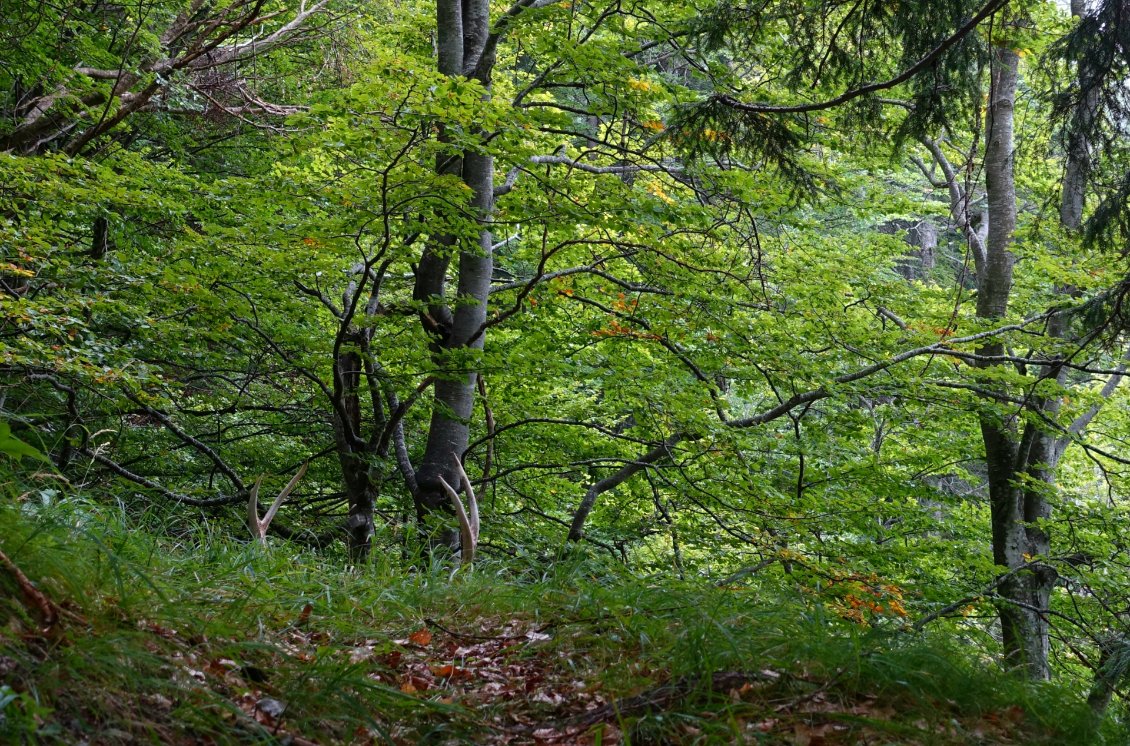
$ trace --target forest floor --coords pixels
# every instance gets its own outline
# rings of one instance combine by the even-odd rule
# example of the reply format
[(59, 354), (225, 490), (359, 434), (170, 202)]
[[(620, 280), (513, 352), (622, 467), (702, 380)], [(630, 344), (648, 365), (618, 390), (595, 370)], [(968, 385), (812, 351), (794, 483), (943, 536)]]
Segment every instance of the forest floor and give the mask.
[(0, 547), (7, 559), (0, 571), (0, 734), (2, 743), (321, 744), (612, 744), (1046, 744), (1123, 742), (1093, 721), (1080, 695), (1051, 685), (1031, 686), (999, 673), (991, 660), (953, 632), (925, 636), (844, 621), (810, 599), (774, 595), (753, 585), (719, 588), (699, 583), (639, 578), (594, 559), (487, 561), (450, 579), (448, 567), (409, 571), (379, 560), (360, 570), (281, 542), (269, 549), (208, 534), (174, 540), (100, 523), (97, 516), (47, 524), (10, 511), (0, 514)]

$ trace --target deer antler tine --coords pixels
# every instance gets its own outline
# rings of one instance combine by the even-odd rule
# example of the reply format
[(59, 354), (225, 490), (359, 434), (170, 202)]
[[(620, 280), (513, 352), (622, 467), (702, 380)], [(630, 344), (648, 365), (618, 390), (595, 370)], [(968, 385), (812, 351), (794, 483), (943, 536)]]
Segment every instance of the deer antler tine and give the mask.
[(277, 497), (269, 509), (263, 520), (264, 528), (264, 532), (271, 522), (282, 503), (289, 495), (297, 485), (304, 475), (308, 467), (308, 461), (302, 464), (299, 470)]
[(307, 470), (308, 462), (305, 462), (300, 468), (296, 474), (274, 500), (263, 519), (258, 517), (258, 495), (264, 476), (260, 475), (256, 480), (250, 492), (249, 497), (247, 521), (250, 530), (265, 546), (267, 529), (281, 505), (297, 485)]
[(467, 493), (469, 506), (469, 522), (472, 533), (477, 543), (477, 541), (480, 531), (480, 526), (479, 513), (477, 499), (470, 480), (458, 456), (455, 456), (454, 459), (463, 487)]
[(456, 490), (441, 476), (439, 482), (448, 496), (454, 508), (460, 526), (461, 542), (461, 565), (467, 565), (473, 562), (478, 537), (472, 529), (469, 518)]
[(258, 516), (258, 495), (261, 484), (263, 480), (262, 474), (255, 482), (250, 491), (249, 498), (247, 518), (248, 526), (254, 537), (258, 538), (262, 541), (265, 541), (265, 530)]

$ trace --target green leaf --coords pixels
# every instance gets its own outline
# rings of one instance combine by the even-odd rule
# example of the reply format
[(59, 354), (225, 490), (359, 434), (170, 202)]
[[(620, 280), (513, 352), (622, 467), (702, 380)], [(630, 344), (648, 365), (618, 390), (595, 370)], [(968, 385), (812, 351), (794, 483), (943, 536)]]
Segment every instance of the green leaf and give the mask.
[(0, 452), (12, 458), (17, 459), (26, 456), (51, 464), (50, 459), (36, 448), (11, 434), (10, 425), (5, 421), (0, 421)]

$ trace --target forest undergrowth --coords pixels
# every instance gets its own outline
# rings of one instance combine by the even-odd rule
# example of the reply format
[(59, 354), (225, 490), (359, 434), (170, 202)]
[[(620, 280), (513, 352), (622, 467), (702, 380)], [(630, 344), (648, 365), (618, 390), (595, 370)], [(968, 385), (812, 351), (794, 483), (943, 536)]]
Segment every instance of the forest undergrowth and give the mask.
[(733, 743), (798, 744), (1051, 744), (1120, 742), (1111, 719), (1099, 725), (1077, 691), (1011, 678), (960, 638), (911, 634), (903, 627), (862, 626), (830, 614), (814, 596), (750, 584), (721, 587), (663, 577), (640, 578), (611, 562), (583, 556), (484, 560), (451, 576), (449, 561), (413, 568), (404, 558), (379, 552), (363, 567), (348, 567), (344, 558), (273, 539), (267, 548), (206, 527), (186, 532), (151, 515), (128, 518), (111, 507), (63, 502), (50, 508), (6, 507), (0, 514), (0, 543), (5, 559), (0, 617), (0, 739), (5, 743), (317, 744), (342, 743), (652, 744)]

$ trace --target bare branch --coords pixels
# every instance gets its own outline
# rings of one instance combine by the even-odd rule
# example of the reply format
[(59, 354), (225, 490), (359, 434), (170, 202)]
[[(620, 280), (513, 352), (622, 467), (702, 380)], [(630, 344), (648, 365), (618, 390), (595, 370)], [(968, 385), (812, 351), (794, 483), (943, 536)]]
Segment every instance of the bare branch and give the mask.
[(242, 493), (208, 499), (191, 498), (172, 491), (145, 477), (132, 472), (111, 459), (94, 450), (87, 448), (79, 448), (78, 452), (100, 464), (113, 473), (121, 477), (162, 495), (167, 498), (189, 506), (205, 508), (222, 506), (242, 501)]
[[(922, 137), (921, 142), (930, 152), (935, 161), (942, 170), (945, 178), (941, 185), (948, 189), (950, 196), (950, 205), (951, 215), (962, 231), (975, 256), (978, 268), (982, 266), (986, 260), (985, 235), (974, 228), (970, 208), (970, 196), (959, 182), (957, 172), (943, 151), (938, 141)], [(927, 173), (923, 171), (932, 185), (939, 186)]]
[(318, 300), (331, 314), (335, 318), (341, 320), (342, 313), (327, 296), (318, 290), (308, 287), (296, 279), (294, 282), (295, 287), (302, 293)]
[[(1081, 415), (1068, 426), (1067, 431), (1069, 437), (1080, 437), (1084, 431), (1101, 409), (1102, 403), (1094, 405)], [(1123, 362), (1114, 372), (1104, 385), (1099, 394), (1103, 400), (1109, 399), (1113, 394), (1123, 379), (1127, 368), (1127, 362)], [(1130, 361), (1130, 348), (1124, 357), (1124, 361)], [(1057, 444), (1057, 449), (1065, 448), (1067, 443)]]
[(572, 169), (594, 174), (614, 174), (618, 175), (642, 172), (653, 172), (674, 173), (684, 171), (683, 166), (676, 164), (629, 164), (605, 166), (599, 166), (588, 163), (564, 156), (552, 155), (531, 156), (529, 161), (534, 164), (553, 164), (566, 165)]
[[(844, 384), (861, 380), (912, 358), (928, 355), (950, 354), (952, 345), (968, 343), (998, 336), (1011, 331), (1023, 331), (1034, 323), (1046, 319), (1052, 312), (1045, 312), (1013, 324), (908, 350), (848, 374), (841, 375), (833, 379), (833, 384)], [(802, 405), (829, 397), (832, 393), (825, 387), (820, 387), (793, 396), (776, 406), (759, 414), (736, 420), (730, 420), (725, 423), (729, 427), (744, 428), (759, 425), (778, 418)]]
[(218, 48), (206, 57), (193, 62), (191, 68), (208, 68), (230, 63), (247, 57), (261, 55), (288, 42), (298, 33), (303, 30), (310, 18), (318, 14), (326, 7), (328, 0), (320, 0), (309, 7), (302, 9), (293, 19), (262, 39), (256, 39), (226, 47)]
[(177, 437), (202, 453), (227, 477), (238, 493), (242, 493), (246, 488), (243, 482), (233, 468), (224, 461), (215, 450), (191, 435), (185, 432), (164, 413), (143, 403), (134, 393), (126, 392), (127, 397), (139, 405), (147, 413), (162, 423), (162, 425)]

